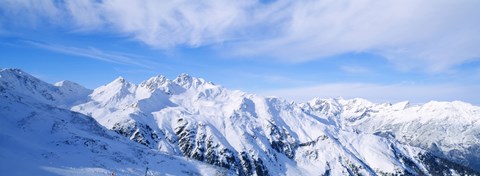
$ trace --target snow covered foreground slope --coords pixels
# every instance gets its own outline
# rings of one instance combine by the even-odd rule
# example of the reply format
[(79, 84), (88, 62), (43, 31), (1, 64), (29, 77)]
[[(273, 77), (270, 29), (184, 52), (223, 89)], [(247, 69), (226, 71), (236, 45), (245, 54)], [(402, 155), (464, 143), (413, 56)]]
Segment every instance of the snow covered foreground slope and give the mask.
[[(347, 125), (345, 121), (343, 106), (329, 106), (328, 110), (324, 110), (326, 106), (313, 103), (298, 104), (289, 102), (276, 98), (267, 98), (238, 91), (231, 91), (202, 79), (183, 74), (172, 81), (159, 75), (137, 85), (120, 78), (85, 95), (74, 90), (73, 96), (64, 96), (63, 91), (39, 80), (19, 70), (6, 69), (1, 71), (0, 88), (2, 99), (2, 121), (2, 148), (0, 155), (14, 157), (10, 153), (26, 151), (32, 159), (31, 165), (16, 165), (29, 168), (46, 165), (47, 171), (65, 170), (64, 163), (70, 168), (94, 168), (104, 171), (103, 167), (133, 175), (139, 175), (146, 159), (158, 173), (169, 168), (187, 168), (187, 172), (210, 175), (215, 174), (258, 175), (372, 175), (395, 174), (426, 175), (476, 174), (475, 171), (436, 156), (422, 149), (398, 142), (390, 133), (362, 132), (354, 125)], [(41, 150), (55, 141), (63, 141), (71, 135), (91, 138), (99, 143), (113, 145), (98, 153), (88, 149), (88, 145), (82, 141), (77, 145), (59, 146), (46, 150), (54, 153), (61, 161), (50, 158), (44, 159)], [(18, 125), (22, 119), (29, 119), (29, 113), (15, 113), (22, 110), (38, 111), (36, 117), (61, 118), (68, 129), (55, 133), (49, 130), (55, 125), (54, 121), (42, 126), (42, 122), (30, 122), (39, 126), (31, 129), (44, 129), (43, 133), (22, 130)], [(86, 129), (82, 123), (75, 123), (75, 116), (79, 116), (85, 119), (92, 117), (103, 127), (93, 124), (102, 130), (109, 138)], [(210, 169), (203, 169), (196, 161), (201, 161), (218, 167), (216, 173)], [(79, 161), (70, 159), (75, 152), (81, 160), (92, 161), (90, 165), (82, 166)], [(158, 162), (170, 157), (175, 159), (166, 166)], [(181, 156), (194, 159), (187, 163)], [(85, 115), (74, 113), (66, 109), (70, 108)], [(120, 135), (116, 135), (104, 130), (104, 127)], [(6, 159), (2, 158), (2, 167), (7, 165)], [(74, 115), (58, 115), (56, 111)], [(28, 145), (22, 140), (31, 138), (36, 140), (28, 140)], [(108, 163), (99, 166), (95, 163)], [(113, 160), (111, 156), (121, 157)], [(40, 108), (39, 105), (51, 108)], [(162, 155), (159, 151), (171, 156)], [(146, 152), (138, 155), (139, 151)], [(13, 137), (17, 133), (21, 135)]]

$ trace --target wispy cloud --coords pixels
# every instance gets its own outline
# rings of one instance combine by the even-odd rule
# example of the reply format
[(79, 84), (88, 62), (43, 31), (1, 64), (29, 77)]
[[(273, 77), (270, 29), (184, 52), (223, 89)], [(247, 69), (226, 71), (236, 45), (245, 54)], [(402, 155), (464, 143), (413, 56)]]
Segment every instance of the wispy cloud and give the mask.
[(135, 1), (122, 1), (110, 0), (108, 1), (66, 1), (62, 5), (66, 6), (65, 13), (72, 17), (74, 25), (85, 31), (102, 28), (129, 35), (133, 38), (155, 47), (160, 48), (171, 48), (181, 45), (194, 46), (201, 46), (221, 42), (236, 37), (233, 31), (238, 27), (245, 23), (248, 10), (255, 1), (213, 0), (202, 0), (193, 2), (188, 0), (168, 1), (149, 0)]
[(196, 1), (182, 0), (175, 1), (161, 0), (149, 0), (129, 1), (113, 0), (99, 1), (91, 0), (69, 1), (4, 0), (0, 2), (0, 9), (5, 17), (2, 23), (28, 22), (26, 24), (48, 21), (48, 23), (70, 27), (72, 31), (90, 32), (105, 31), (122, 34), (157, 48), (166, 49), (181, 46), (197, 47), (223, 44), (219, 51), (242, 57), (264, 57), (289, 62), (303, 62), (351, 52), (364, 52), (382, 56), (398, 66), (398, 68), (407, 70), (416, 69), (432, 72), (441, 72), (463, 63), (480, 59), (480, 34), (480, 20), (479, 1), (471, 0), (405, 0), (401, 1), (393, 0), (380, 1), (376, 0), (333, 0), (311, 1), (307, 0), (291, 1), (280, 0), (266, 4), (256, 0), (237, 1), (233, 0), (200, 0)]
[(302, 102), (312, 99), (315, 97), (324, 98), (340, 97), (347, 98), (363, 98), (377, 102), (397, 102), (406, 100), (416, 103), (424, 103), (432, 100), (443, 101), (450, 101), (459, 100), (477, 104), (480, 104), (480, 96), (477, 92), (480, 90), (480, 86), (476, 85), (471, 85), (435, 84), (420, 85), (414, 84), (380, 84), (358, 83), (332, 83), (330, 84), (323, 84), (315, 86), (292, 88), (260, 92), (262, 95), (283, 97), (288, 99)]
[(152, 68), (156, 63), (152, 62), (145, 59), (138, 59), (142, 57), (130, 54), (118, 52), (109, 52), (105, 51), (95, 48), (91, 47), (83, 48), (69, 46), (59, 45), (29, 41), (23, 41), (23, 42), (35, 47), (61, 53), (83, 57), (112, 63), (126, 65), (130, 65), (137, 66), (145, 68)]
[(280, 16), (284, 13), (289, 13), (283, 22), (285, 25), (280, 36), (259, 41), (235, 44), (234, 46), (240, 54), (251, 55), (256, 55), (260, 54), (282, 59), (289, 62), (299, 62), (322, 58), (350, 52), (365, 52), (383, 56), (395, 64), (401, 69), (419, 69), (431, 72), (442, 71), (467, 61), (480, 58), (480, 51), (474, 48), (480, 45), (480, 38), (476, 31), (480, 31), (480, 22), (475, 18), (480, 16), (480, 12), (473, 7), (480, 5), (479, 1), (462, 0), (458, 1), (417, 1), (413, 0), (399, 1), (378, 1), (370, 0), (350, 1), (326, 0), (324, 1), (297, 1), (286, 11), (277, 12)]

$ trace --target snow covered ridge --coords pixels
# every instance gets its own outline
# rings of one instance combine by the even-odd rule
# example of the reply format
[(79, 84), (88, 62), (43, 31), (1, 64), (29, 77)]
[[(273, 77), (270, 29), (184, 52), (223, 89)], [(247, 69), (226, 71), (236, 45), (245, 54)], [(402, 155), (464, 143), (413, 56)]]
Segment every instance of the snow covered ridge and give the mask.
[(89, 94), (79, 97), (86, 89), (70, 82), (64, 82), (53, 85), (45, 83), (18, 69), (5, 69), (0, 71), (0, 175), (110, 175), (114, 173), (118, 175), (144, 175), (146, 172), (151, 175), (228, 175), (228, 170), (206, 164), (185, 159), (186, 158), (166, 154), (146, 147), (104, 128), (91, 117), (64, 108), (63, 102), (70, 102), (72, 96), (79, 98), (86, 98)]
[[(0, 140), (1, 172), (15, 174), (16, 167), (24, 171), (40, 171), (45, 174), (68, 175), (72, 174), (103, 175), (112, 171), (130, 175), (142, 175), (146, 167), (150, 168), (150, 174), (199, 175), (385, 175), (393, 174), (420, 175), (479, 175), (480, 168), (471, 163), (476, 159), (473, 150), (458, 150), (458, 146), (478, 146), (478, 107), (458, 102), (448, 103), (444, 106), (428, 105), (409, 107), (407, 103), (391, 105), (387, 104), (374, 104), (364, 100), (316, 99), (306, 103), (293, 103), (277, 98), (267, 98), (239, 91), (232, 91), (202, 79), (183, 74), (172, 80), (157, 75), (137, 85), (119, 77), (112, 82), (93, 90), (87, 90), (75, 83), (67, 82), (51, 85), (17, 69), (2, 69), (0, 73), (0, 121)], [(455, 134), (448, 126), (432, 122), (446, 118), (457, 119), (461, 131), (470, 133)], [(405, 132), (411, 125), (424, 128), (420, 134)], [(426, 145), (425, 136), (433, 133), (429, 140), (435, 144), (435, 150)], [(445, 128), (441, 135), (434, 132), (437, 128)], [(449, 116), (437, 116), (448, 112)], [(452, 140), (459, 136), (463, 139)], [(460, 126), (464, 123), (471, 126)]]
[(402, 102), (395, 104), (374, 104), (362, 99), (345, 100), (339, 99), (317, 99), (309, 102), (309, 106), (316, 107), (318, 113), (328, 115), (333, 115), (342, 120), (342, 125), (354, 128), (365, 133), (387, 133), (393, 135), (398, 141), (427, 150), (437, 155), (479, 170), (480, 166), (480, 107), (459, 101), (449, 102), (440, 102), (432, 101), (423, 105), (412, 106), (407, 102)]

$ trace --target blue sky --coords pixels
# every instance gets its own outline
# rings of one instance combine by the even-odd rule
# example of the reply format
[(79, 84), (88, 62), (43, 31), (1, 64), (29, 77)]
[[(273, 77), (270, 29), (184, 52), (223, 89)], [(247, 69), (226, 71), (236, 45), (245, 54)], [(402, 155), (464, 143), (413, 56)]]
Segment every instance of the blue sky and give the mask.
[(480, 105), (480, 40), (480, 1), (469, 0), (381, 1), (367, 0), (267, 1), (201, 0), (192, 2), (187, 0), (171, 1), (154, 0), (126, 1), (113, 0), (95, 1), (86, 0), (66, 1), (5, 0), (0, 2), (0, 68), (20, 68), (48, 82), (67, 80), (75, 81), (89, 88), (95, 88), (121, 76), (132, 82), (138, 83), (160, 73), (172, 79), (184, 72), (222, 85), (230, 89), (238, 89), (253, 93), (283, 97), (290, 100), (303, 101), (318, 97), (325, 98), (341, 96), (345, 98), (361, 97), (376, 102), (396, 102), (406, 100), (421, 104), (430, 100), (447, 101), (460, 100)]

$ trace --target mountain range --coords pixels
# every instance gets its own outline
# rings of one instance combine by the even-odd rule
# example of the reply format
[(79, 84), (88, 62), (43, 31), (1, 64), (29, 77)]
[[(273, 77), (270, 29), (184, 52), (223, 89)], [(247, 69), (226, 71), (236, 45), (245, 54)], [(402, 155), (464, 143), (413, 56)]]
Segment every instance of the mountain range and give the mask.
[(463, 102), (431, 102), (421, 105), (412, 105), (407, 102), (376, 104), (363, 99), (322, 99), (316, 98), (307, 102), (297, 103), (274, 97), (265, 97), (236, 90), (230, 90), (203, 79), (182, 74), (172, 80), (160, 75), (137, 84), (132, 83), (120, 77), (107, 84), (92, 90), (87, 89), (78, 84), (68, 81), (49, 84), (19, 69), (1, 69), (0, 77), (0, 171), (7, 175), (108, 175), (112, 173), (119, 175), (480, 175), (480, 107)]

